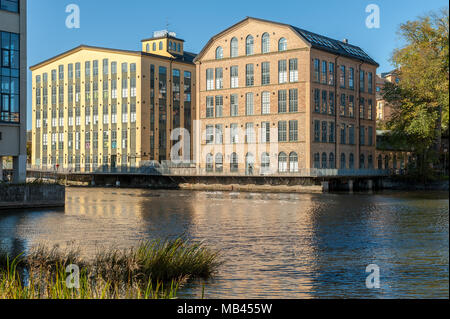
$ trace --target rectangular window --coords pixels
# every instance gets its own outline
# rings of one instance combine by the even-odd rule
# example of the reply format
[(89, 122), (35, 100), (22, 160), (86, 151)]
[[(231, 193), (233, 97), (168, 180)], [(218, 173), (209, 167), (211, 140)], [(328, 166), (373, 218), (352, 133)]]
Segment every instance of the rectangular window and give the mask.
[(346, 68), (345, 66), (341, 66), (340, 71), (340, 86), (341, 88), (345, 88), (346, 86)]
[(266, 85), (270, 84), (270, 62), (263, 62), (261, 67), (262, 71), (262, 79), (261, 81), (262, 85)]
[(313, 81), (319, 83), (320, 81), (320, 60), (318, 59), (314, 59), (314, 74)]
[(278, 93), (278, 113), (286, 113), (287, 111), (287, 91), (285, 90), (279, 90)]
[(214, 140), (214, 126), (212, 125), (207, 125), (206, 128), (206, 144), (213, 144)]
[(19, 0), (0, 0), (0, 10), (4, 10), (6, 11), (18, 13), (19, 11)]
[(109, 60), (107, 59), (103, 59), (103, 75), (108, 75), (109, 72), (108, 68), (109, 70), (108, 65), (109, 67)]
[(360, 119), (364, 119), (365, 117), (365, 100), (364, 98), (360, 98)]
[(354, 90), (354, 68), (350, 67), (349, 70), (349, 89)]
[(373, 127), (369, 126), (368, 129), (368, 146), (373, 146)]
[(289, 68), (290, 74), (289, 79), (290, 77), (290, 82), (298, 82), (298, 59), (290, 59), (289, 62)]
[(314, 112), (319, 113), (320, 113), (320, 90), (318, 89), (314, 89)]
[(215, 111), (215, 116), (218, 117), (222, 117), (223, 115), (223, 96), (216, 96), (215, 99), (216, 106)]
[(368, 93), (372, 94), (373, 92), (373, 76), (371, 72), (369, 72), (368, 75), (368, 80), (367, 78), (368, 86)]
[(232, 66), (230, 70), (230, 84), (231, 88), (238, 88), (239, 84), (238, 77), (238, 66)]
[(328, 84), (334, 86), (335, 82), (334, 77), (335, 79), (335, 67), (334, 63), (330, 62), (329, 65), (329, 80)]
[(365, 128), (364, 126), (360, 126), (360, 145), (363, 146), (365, 145)]
[(278, 124), (278, 141), (281, 142), (287, 142), (287, 122), (285, 121), (279, 121)]
[(354, 117), (354, 97), (353, 95), (349, 95), (349, 99), (348, 112), (348, 116), (350, 117)]
[(327, 82), (327, 61), (322, 61), (321, 83), (323, 84), (327, 84), (328, 80)]
[(263, 92), (262, 95), (262, 114), (270, 114), (270, 92)]
[(238, 95), (236, 94), (234, 94), (230, 96), (230, 116), (238, 116)]
[(289, 140), (290, 142), (294, 142), (298, 141), (298, 121), (296, 120), (293, 120), (289, 121)]
[(230, 126), (230, 140), (232, 144), (236, 144), (239, 143), (238, 128), (238, 124), (236, 123), (232, 123)]
[(217, 68), (215, 69), (216, 79), (216, 89), (222, 89), (223, 87), (223, 69), (221, 68)]
[(335, 141), (335, 124), (334, 122), (330, 122), (329, 125), (329, 141), (330, 143), (334, 143)]
[(322, 141), (323, 143), (327, 143), (328, 142), (327, 138), (328, 128), (328, 123), (324, 121), (322, 123)]
[(211, 118), (214, 117), (214, 97), (210, 96), (209, 95), (206, 99), (206, 116), (207, 118)]
[(353, 125), (349, 125), (349, 144), (351, 145), (355, 145), (355, 126)]
[(94, 78), (96, 76), (98, 76), (99, 72), (98, 64), (98, 60), (94, 60), (93, 63), (93, 74)]
[(262, 122), (261, 125), (261, 143), (270, 143), (270, 122)]
[(330, 115), (335, 115), (335, 101), (334, 92), (331, 92), (330, 90), (329, 95), (329, 109)]
[(223, 126), (222, 124), (218, 124), (216, 125), (215, 126), (215, 143), (220, 145), (223, 144)]
[(253, 86), (254, 84), (254, 65), (252, 64), (247, 64), (246, 67), (246, 86)]
[(374, 119), (373, 118), (373, 102), (371, 98), (370, 100), (369, 98), (368, 103), (367, 118), (370, 120)]
[(91, 65), (90, 61), (86, 61), (85, 64), (85, 77), (88, 78), (89, 78), (91, 74), (90, 69), (91, 71)]
[(341, 126), (340, 133), (340, 143), (342, 144), (346, 144), (346, 124), (342, 124)]
[(320, 142), (320, 122), (319, 120), (315, 120), (314, 123), (314, 142)]
[(365, 73), (362, 69), (360, 72), (360, 92), (364, 92), (365, 90)]
[(246, 143), (248, 144), (252, 144), (256, 142), (255, 136), (254, 125), (253, 123), (246, 123)]
[(214, 90), (214, 69), (207, 69), (206, 72), (207, 90)]
[(290, 89), (289, 92), (289, 112), (298, 112), (298, 89)]
[(328, 96), (327, 91), (323, 90), (322, 93), (322, 112), (323, 114), (327, 114), (328, 110)]
[(340, 103), (340, 116), (346, 116), (346, 96), (345, 94), (341, 94)]
[(254, 113), (254, 97), (253, 93), (247, 93), (246, 96), (246, 114), (247, 116), (255, 114)]
[(286, 60), (281, 60), (279, 61), (278, 62), (279, 78), (279, 82), (280, 84), (285, 83), (287, 83), (287, 65)]

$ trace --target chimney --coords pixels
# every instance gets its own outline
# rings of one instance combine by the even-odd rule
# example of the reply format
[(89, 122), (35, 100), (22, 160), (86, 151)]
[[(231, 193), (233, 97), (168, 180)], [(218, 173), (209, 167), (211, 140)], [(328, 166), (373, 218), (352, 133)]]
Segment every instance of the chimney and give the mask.
[(346, 44), (348, 44), (348, 39), (346, 38), (344, 38), (342, 42)]

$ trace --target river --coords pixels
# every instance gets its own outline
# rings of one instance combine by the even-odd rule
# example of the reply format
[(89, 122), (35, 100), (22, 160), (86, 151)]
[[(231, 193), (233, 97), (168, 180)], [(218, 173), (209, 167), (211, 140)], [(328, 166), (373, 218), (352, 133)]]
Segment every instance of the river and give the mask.
[[(449, 198), (446, 192), (399, 192), (320, 194), (279, 194), (177, 191), (100, 188), (67, 188), (65, 209), (55, 209), (0, 212), (0, 249), (18, 252), (27, 250), (33, 245), (42, 244), (80, 247), (86, 257), (104, 247), (127, 248), (147, 239), (183, 236), (221, 250), (224, 263), (213, 280), (205, 283), (205, 298), (449, 298)], [(380, 289), (366, 288), (366, 267), (371, 264), (378, 265), (380, 273)], [(179, 297), (200, 298), (203, 282), (190, 282), (180, 290)]]

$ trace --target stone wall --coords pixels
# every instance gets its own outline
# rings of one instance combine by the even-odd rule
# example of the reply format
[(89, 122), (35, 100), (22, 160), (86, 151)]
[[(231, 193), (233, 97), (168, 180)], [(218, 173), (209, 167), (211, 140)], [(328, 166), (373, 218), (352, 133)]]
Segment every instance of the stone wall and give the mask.
[(53, 207), (63, 207), (65, 204), (65, 187), (57, 184), (28, 184), (24, 185), (6, 184), (0, 184), (0, 209), (17, 208)]

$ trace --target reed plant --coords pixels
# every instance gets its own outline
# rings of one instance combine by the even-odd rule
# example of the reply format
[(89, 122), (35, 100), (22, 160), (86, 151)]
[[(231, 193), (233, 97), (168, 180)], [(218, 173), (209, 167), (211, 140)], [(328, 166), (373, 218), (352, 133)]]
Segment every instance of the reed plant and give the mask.
[[(0, 253), (0, 299), (159, 299), (176, 298), (177, 292), (188, 279), (209, 279), (217, 270), (221, 264), (219, 252), (197, 243), (192, 243), (184, 239), (173, 240), (154, 240), (140, 243), (137, 247), (123, 250), (112, 248), (99, 251), (94, 257), (87, 260), (83, 259), (79, 249), (71, 249), (63, 250), (56, 246), (51, 248), (42, 245), (32, 248), (29, 253), (11, 257), (4, 253)], [(65, 268), (70, 265), (77, 265), (80, 270), (78, 288), (69, 288), (66, 283), (68, 275)]]

